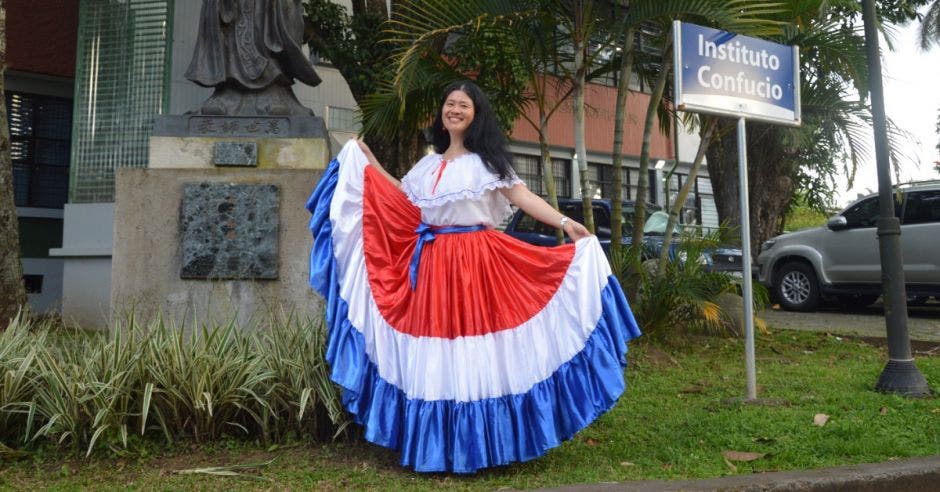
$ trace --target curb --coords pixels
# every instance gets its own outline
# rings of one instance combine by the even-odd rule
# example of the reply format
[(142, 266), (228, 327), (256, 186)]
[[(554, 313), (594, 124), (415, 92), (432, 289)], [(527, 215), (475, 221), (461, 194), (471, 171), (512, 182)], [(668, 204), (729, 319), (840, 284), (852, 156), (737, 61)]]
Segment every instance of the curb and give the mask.
[(575, 492), (650, 491), (710, 491), (714, 490), (731, 491), (844, 491), (848, 490), (862, 492), (896, 490), (903, 490), (912, 492), (940, 490), (940, 455), (868, 464), (852, 465), (811, 470), (760, 473), (711, 479), (674, 481), (659, 480), (567, 486), (551, 490)]

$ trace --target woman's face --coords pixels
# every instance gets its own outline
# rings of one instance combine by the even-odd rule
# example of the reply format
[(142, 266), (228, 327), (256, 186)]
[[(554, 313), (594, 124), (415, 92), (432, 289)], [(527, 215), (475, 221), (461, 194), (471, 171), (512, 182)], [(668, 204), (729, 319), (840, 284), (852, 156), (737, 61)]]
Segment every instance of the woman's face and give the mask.
[(463, 134), (469, 126), (473, 120), (475, 112), (472, 100), (466, 93), (461, 90), (453, 90), (447, 97), (444, 102), (442, 110), (442, 119), (444, 128), (452, 134)]

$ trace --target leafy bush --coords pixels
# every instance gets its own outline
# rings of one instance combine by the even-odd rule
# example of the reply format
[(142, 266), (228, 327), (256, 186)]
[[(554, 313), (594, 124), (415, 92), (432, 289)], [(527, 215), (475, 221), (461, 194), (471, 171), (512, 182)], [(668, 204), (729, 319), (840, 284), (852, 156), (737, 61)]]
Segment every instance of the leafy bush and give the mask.
[(0, 444), (19, 446), (40, 442), (68, 445), (90, 454), (98, 447), (127, 448), (129, 436), (137, 433), (171, 442), (178, 439), (209, 440), (234, 435), (276, 443), (290, 436), (329, 439), (342, 435), (349, 422), (341, 406), (339, 389), (332, 384), (324, 358), (326, 337), (323, 321), (286, 319), (241, 332), (234, 323), (223, 326), (203, 326), (188, 331), (159, 321), (144, 326), (131, 317), (122, 325), (116, 326), (112, 335), (55, 330), (20, 316), (0, 336)]
[[(700, 332), (716, 335), (740, 335), (739, 326), (743, 317), (743, 305), (737, 303), (740, 313), (733, 302), (725, 302), (730, 297), (739, 296), (743, 290), (743, 279), (726, 272), (707, 271), (703, 259), (706, 251), (726, 242), (727, 229), (701, 237), (683, 235), (674, 246), (673, 260), (668, 262), (663, 271), (658, 271), (658, 254), (644, 249), (638, 252), (632, 245), (612, 260), (614, 273), (630, 296), (631, 307), (645, 336), (661, 340), (669, 340), (683, 333)], [(766, 289), (756, 282), (753, 287), (755, 304), (759, 307), (767, 303), (768, 297)], [(756, 318), (756, 328), (766, 332), (766, 325)]]

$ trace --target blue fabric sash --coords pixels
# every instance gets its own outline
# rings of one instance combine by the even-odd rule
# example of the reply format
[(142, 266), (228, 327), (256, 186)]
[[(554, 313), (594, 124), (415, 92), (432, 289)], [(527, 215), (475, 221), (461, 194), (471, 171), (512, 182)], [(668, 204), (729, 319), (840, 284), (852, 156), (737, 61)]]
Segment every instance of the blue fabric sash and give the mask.
[(418, 239), (414, 253), (409, 267), (411, 287), (412, 291), (416, 289), (419, 265), (422, 251), (425, 243), (435, 240), (436, 234), (444, 234), (463, 233), (479, 231), (485, 229), (486, 225), (460, 226), (454, 226), (434, 227), (422, 222), (415, 231), (418, 235)]

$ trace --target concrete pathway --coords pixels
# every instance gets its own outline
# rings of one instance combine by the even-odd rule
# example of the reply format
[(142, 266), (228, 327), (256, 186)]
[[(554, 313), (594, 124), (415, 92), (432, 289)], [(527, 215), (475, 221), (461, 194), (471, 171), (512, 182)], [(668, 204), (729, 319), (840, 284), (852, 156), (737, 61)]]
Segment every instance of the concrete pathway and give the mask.
[(816, 492), (843, 491), (862, 492), (885, 491), (899, 491), (912, 492), (940, 490), (940, 457), (925, 457), (870, 464), (844, 466), (813, 470), (761, 473), (704, 480), (684, 481), (667, 481), (657, 480), (572, 486), (555, 489), (570, 492), (699, 491), (809, 491)]
[[(883, 309), (877, 304), (866, 309), (853, 312), (842, 312), (833, 306), (814, 313), (801, 313), (770, 309), (764, 310), (758, 314), (771, 328), (816, 331), (825, 331), (830, 333), (882, 338), (886, 338), (886, 327)], [(908, 328), (913, 340), (940, 342), (940, 304), (933, 302), (925, 306), (909, 308)]]

